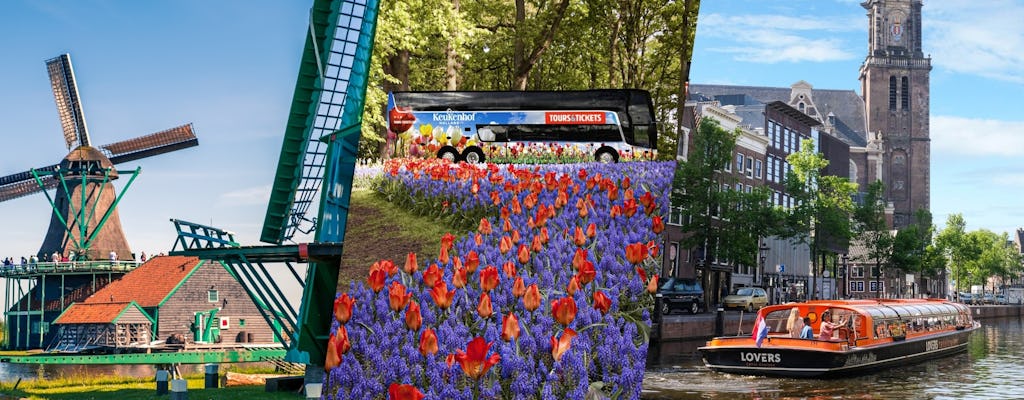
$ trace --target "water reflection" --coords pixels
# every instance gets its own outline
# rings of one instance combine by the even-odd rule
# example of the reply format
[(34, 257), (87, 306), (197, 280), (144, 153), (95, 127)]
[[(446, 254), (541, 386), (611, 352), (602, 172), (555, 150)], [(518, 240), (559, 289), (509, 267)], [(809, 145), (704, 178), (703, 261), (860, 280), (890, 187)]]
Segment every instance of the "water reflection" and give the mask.
[[(651, 363), (645, 378), (644, 399), (793, 399), (824, 398), (847, 399), (1018, 399), (1024, 397), (1024, 321), (1013, 319), (983, 321), (983, 327), (971, 337), (967, 352), (936, 360), (887, 370), (874, 374), (848, 378), (824, 380), (776, 378), (740, 376), (712, 372), (703, 367), (701, 360), (693, 353), (654, 356), (658, 362)], [(682, 351), (689, 347), (697, 348), (691, 343), (682, 343), (662, 345), (661, 350), (669, 349)]]

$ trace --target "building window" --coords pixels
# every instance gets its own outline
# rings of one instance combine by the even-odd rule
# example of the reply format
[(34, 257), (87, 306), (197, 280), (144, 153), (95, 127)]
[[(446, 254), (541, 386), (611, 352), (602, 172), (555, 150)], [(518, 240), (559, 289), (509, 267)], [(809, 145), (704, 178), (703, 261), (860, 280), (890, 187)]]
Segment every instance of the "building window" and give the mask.
[(762, 166), (763, 162), (760, 160), (755, 160), (754, 168), (754, 172), (755, 178), (761, 179), (762, 175)]
[(908, 77), (901, 77), (901, 110), (909, 110), (909, 81)]
[(208, 301), (211, 302), (218, 302), (219, 300), (219, 294), (217, 290), (209, 290), (208, 293)]
[(736, 153), (736, 172), (742, 174), (743, 172), (744, 159), (744, 155), (740, 153)]
[(850, 291), (853, 292), (863, 292), (864, 290), (864, 282), (862, 281), (851, 281), (850, 284)]
[(855, 265), (851, 267), (850, 277), (853, 278), (863, 278), (864, 276), (864, 267), (862, 266)]
[(740, 183), (736, 183), (735, 186), (737, 192), (742, 192), (743, 185)]
[(745, 161), (745, 174), (748, 178), (752, 177), (753, 173), (753, 158), (748, 156)]
[(682, 216), (681, 207), (672, 207), (669, 219), (669, 225), (682, 225)]
[(770, 145), (774, 147), (775, 139), (774, 125), (775, 125), (774, 121), (769, 120), (768, 123), (767, 133), (769, 140)]
[(752, 193), (752, 186), (750, 185), (746, 185), (745, 188), (745, 192), (748, 193)]
[(245, 327), (246, 325), (246, 320), (244, 319), (239, 319), (238, 323), (239, 327)]
[(884, 281), (871, 281), (869, 282), (870, 286), (870, 290), (871, 292), (875, 292), (884, 291)]
[(896, 110), (896, 97), (897, 85), (895, 76), (890, 76), (889, 89), (889, 110), (894, 111)]
[(801, 101), (798, 105), (798, 108), (800, 112), (805, 112), (805, 104), (802, 102)]

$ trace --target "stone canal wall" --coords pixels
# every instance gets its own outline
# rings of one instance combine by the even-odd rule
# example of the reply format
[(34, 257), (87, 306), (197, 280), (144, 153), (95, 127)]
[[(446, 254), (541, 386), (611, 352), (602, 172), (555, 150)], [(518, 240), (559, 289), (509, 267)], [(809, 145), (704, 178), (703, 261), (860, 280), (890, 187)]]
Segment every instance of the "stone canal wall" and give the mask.
[[(664, 341), (708, 339), (715, 336), (716, 320), (716, 312), (694, 315), (681, 315), (675, 314), (663, 317), (661, 322), (654, 324), (652, 332), (652, 339)], [(979, 320), (998, 318), (1021, 318), (1024, 314), (1024, 305), (982, 305), (980, 306), (971, 306), (973, 317)], [(740, 334), (750, 334), (757, 313), (742, 313), (734, 311), (724, 313), (724, 324), (723, 335), (728, 336)]]

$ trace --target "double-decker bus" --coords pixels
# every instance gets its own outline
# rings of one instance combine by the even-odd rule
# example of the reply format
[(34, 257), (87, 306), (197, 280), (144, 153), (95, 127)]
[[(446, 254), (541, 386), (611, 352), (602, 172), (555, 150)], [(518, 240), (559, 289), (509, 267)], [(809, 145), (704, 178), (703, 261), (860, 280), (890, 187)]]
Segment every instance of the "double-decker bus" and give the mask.
[(657, 131), (651, 97), (647, 91), (634, 89), (602, 89), (578, 91), (456, 91), (434, 92), (394, 92), (389, 94), (387, 115), (389, 131), (397, 140), (399, 151), (406, 151), (412, 156), (435, 156), (455, 162), (481, 163), (485, 161), (514, 162), (523, 158), (544, 159), (553, 161), (592, 160), (604, 162), (653, 159), (656, 155)]

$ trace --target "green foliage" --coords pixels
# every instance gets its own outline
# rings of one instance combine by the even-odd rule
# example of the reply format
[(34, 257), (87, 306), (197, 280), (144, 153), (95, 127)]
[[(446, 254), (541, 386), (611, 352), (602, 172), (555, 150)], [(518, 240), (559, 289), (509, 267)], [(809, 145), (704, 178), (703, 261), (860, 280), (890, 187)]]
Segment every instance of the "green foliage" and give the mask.
[(787, 156), (787, 161), (793, 169), (786, 174), (786, 193), (793, 197), (795, 205), (786, 211), (784, 223), (779, 230), (780, 237), (794, 238), (803, 243), (807, 243), (810, 248), (813, 271), (818, 271), (818, 256), (824, 250), (830, 250), (834, 253), (838, 248), (846, 246), (853, 235), (851, 220), (854, 211), (853, 196), (858, 186), (841, 177), (820, 175), (829, 162), (822, 154), (814, 152), (814, 140), (806, 139), (801, 142), (800, 150)]
[[(509, 90), (514, 88), (518, 67), (528, 67), (526, 88), (532, 90), (567, 90), (597, 88), (644, 88), (652, 93), (657, 116), (662, 122), (659, 143), (660, 158), (673, 159), (675, 154), (676, 126), (669, 120), (675, 116), (691, 56), (700, 0), (669, 2), (650, 0), (569, 0), (560, 14), (562, 2), (541, 0), (399, 0), (381, 3), (364, 115), (363, 136), (359, 151), (361, 157), (376, 158), (385, 147), (384, 107), (389, 90), (444, 90), (450, 87), (449, 75), (453, 74), (457, 90)], [(524, 13), (521, 20), (516, 19), (516, 1), (522, 2)], [(536, 61), (531, 64), (523, 60), (539, 49)]]
[(683, 241), (684, 247), (705, 249), (705, 259), (725, 259), (742, 265), (755, 265), (759, 238), (770, 233), (780, 218), (769, 202), (770, 191), (766, 188), (760, 187), (750, 193), (731, 189), (736, 180), (718, 171), (731, 162), (739, 131), (727, 131), (713, 118), (703, 118), (693, 137), (694, 143), (689, 157), (677, 167), (673, 188), (672, 205), (680, 208), (683, 215), (682, 231), (690, 233)]

